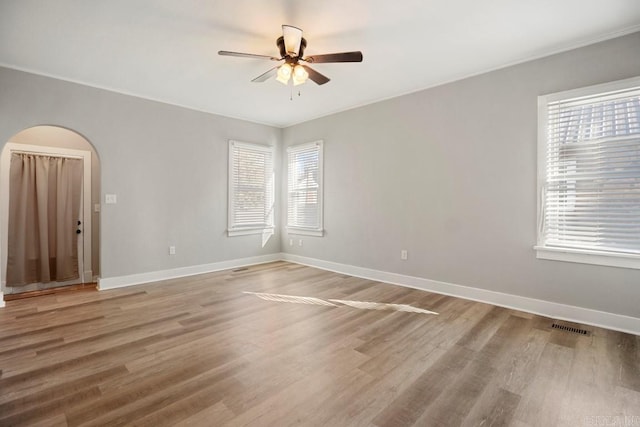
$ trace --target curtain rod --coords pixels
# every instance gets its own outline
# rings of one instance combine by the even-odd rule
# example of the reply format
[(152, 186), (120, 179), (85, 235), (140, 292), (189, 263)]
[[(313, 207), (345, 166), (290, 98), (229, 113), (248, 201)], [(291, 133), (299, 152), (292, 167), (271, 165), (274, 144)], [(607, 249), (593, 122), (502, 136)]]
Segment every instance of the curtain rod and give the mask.
[(82, 160), (84, 158), (81, 156), (68, 155), (62, 154), (58, 154), (42, 152), (31, 151), (19, 150), (15, 150), (11, 149), (10, 152), (12, 154), (25, 154), (36, 155), (46, 157), (63, 158), (78, 159)]

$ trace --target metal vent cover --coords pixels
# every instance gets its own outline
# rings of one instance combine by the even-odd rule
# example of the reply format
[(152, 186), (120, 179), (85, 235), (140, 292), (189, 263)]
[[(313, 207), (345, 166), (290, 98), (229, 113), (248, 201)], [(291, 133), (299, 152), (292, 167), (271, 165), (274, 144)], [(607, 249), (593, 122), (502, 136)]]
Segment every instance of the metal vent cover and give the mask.
[(558, 324), (554, 323), (551, 327), (554, 329), (557, 329), (573, 333), (575, 333), (583, 335), (589, 335), (589, 331), (573, 327)]

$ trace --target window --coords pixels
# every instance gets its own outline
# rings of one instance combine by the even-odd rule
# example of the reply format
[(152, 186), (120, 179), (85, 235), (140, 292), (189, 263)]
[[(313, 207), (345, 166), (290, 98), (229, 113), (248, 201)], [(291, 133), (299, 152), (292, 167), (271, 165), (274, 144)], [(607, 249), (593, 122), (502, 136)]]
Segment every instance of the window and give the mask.
[(229, 197), (228, 232), (229, 236), (248, 234), (257, 234), (267, 230), (273, 231), (274, 225), (274, 171), (273, 164), (274, 154), (273, 147), (246, 143), (235, 141), (229, 141)]
[(322, 184), (322, 152), (323, 144), (322, 141), (288, 147), (288, 195), (287, 218), (287, 229), (289, 233), (319, 236), (323, 236), (323, 220), (322, 203), (323, 199)]
[(538, 151), (539, 223), (537, 253), (538, 258), (634, 268), (640, 268), (640, 77), (618, 82), (539, 97), (539, 144)]

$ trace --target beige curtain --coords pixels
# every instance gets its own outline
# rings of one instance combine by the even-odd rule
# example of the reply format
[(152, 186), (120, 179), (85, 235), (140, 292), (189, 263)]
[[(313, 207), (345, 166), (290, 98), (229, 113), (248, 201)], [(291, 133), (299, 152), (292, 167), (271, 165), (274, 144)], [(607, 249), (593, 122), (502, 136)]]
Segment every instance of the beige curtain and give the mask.
[(77, 233), (82, 183), (83, 160), (22, 153), (12, 153), (10, 169), (9, 222), (7, 270), (7, 286), (20, 286), (32, 283), (58, 282), (79, 278), (78, 263)]

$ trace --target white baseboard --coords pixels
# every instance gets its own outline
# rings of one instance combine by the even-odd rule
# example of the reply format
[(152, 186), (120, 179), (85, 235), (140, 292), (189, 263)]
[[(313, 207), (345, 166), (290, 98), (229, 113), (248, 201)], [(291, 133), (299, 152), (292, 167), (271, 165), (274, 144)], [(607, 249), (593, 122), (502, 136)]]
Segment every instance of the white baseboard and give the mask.
[(277, 253), (260, 256), (250, 257), (200, 265), (136, 274), (98, 279), (98, 290), (105, 290), (137, 285), (152, 282), (183, 277), (229, 269), (265, 263), (282, 260), (282, 254)]
[(640, 318), (633, 317), (605, 312), (536, 299), (454, 284), (422, 278), (332, 262), (290, 254), (282, 253), (282, 259), (287, 261), (362, 278), (404, 286), (408, 287), (490, 304), (544, 316), (556, 319), (569, 321), (633, 334), (640, 335)]
[(4, 307), (5, 305), (4, 296), (2, 291), (0, 289), (0, 308)]
[[(283, 260), (348, 275), (457, 297), (531, 313), (560, 320), (564, 320), (633, 334), (640, 335), (640, 318), (633, 317), (536, 299), (438, 281), (344, 264), (284, 253), (275, 253), (266, 255), (173, 269), (100, 279), (98, 281), (98, 289), (105, 290), (182, 277)], [(0, 308), (5, 304), (0, 297)]]

